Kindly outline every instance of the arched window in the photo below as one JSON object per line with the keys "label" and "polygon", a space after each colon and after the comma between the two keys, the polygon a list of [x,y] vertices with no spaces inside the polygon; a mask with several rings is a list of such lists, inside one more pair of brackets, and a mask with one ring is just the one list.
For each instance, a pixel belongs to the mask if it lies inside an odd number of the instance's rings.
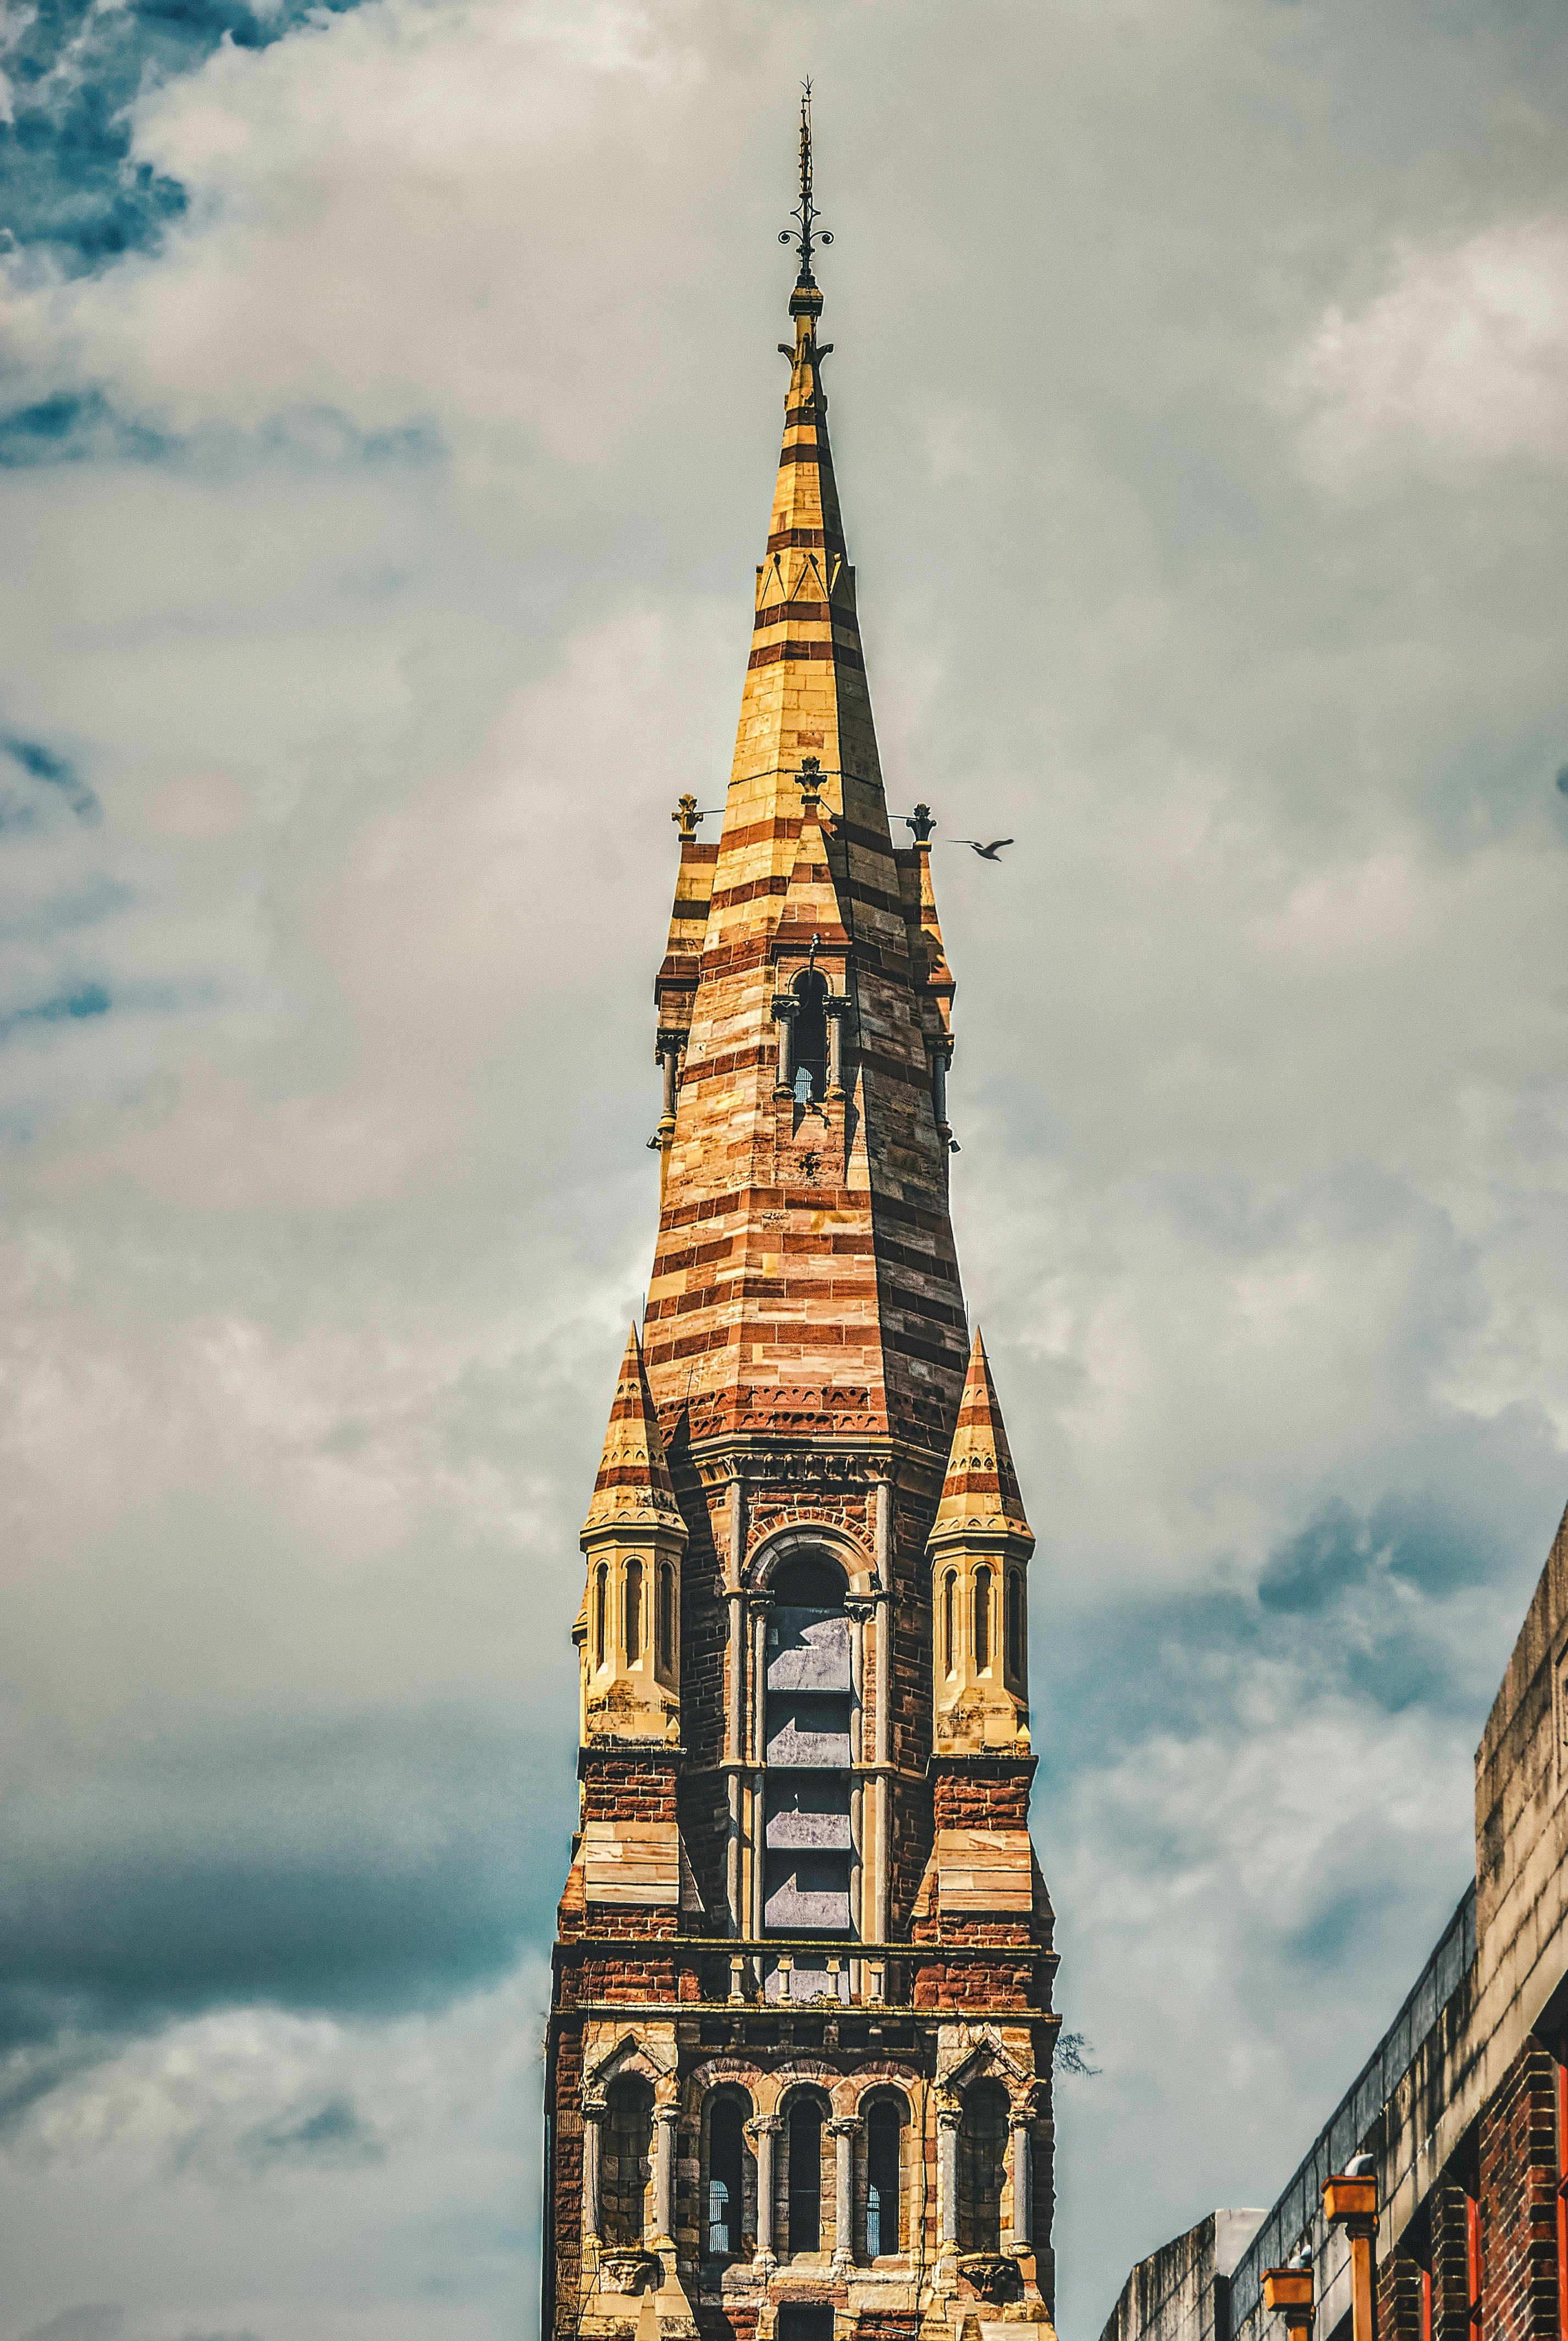
{"label": "arched window", "polygon": [[[844,1935],[849,1931],[852,1848],[850,1783],[853,1691],[850,1627],[844,1609],[847,1584],[842,1570],[824,1555],[804,1555],[782,1564],[770,1582],[774,1603],[765,1629],[764,1928],[789,1935]],[[810,1968],[798,1959],[784,1991],[804,1997]],[[832,1989],[823,1965],[817,1988]]]}
{"label": "arched window", "polygon": [[974,1572],[974,1654],[976,1672],[984,1672],[990,1667],[992,1629],[991,1610],[992,1572],[983,1565]]}
{"label": "arched window", "polygon": [[634,1557],[626,1563],[624,1584],[624,1646],[627,1664],[636,1664],[641,1656],[643,1635],[643,1589],[644,1573],[642,1561]]}
{"label": "arched window", "polygon": [[601,1563],[595,1573],[594,1618],[594,1664],[596,1669],[603,1669],[606,1659],[608,1595],[608,1567]]}
{"label": "arched window", "polygon": [[[794,1062],[795,1069],[795,1095],[801,1101],[824,1097],[826,1089],[828,1048],[827,1025],[824,1005],[829,990],[824,977],[814,969],[803,971],[791,987],[800,1004],[794,1021]],[[803,1100],[803,1077],[809,1081]]]}
{"label": "arched window", "polygon": [[895,2099],[879,2098],[869,2107],[866,2123],[867,2180],[865,2244],[867,2260],[897,2254],[901,2248],[902,2142],[904,2110]]}
{"label": "arched window", "polygon": [[950,1570],[945,1573],[943,1589],[943,1644],[944,1673],[950,1677],[955,1670],[955,1634],[956,1572]]}
{"label": "arched window", "polygon": [[636,2076],[624,2076],[610,2087],[604,2135],[604,2148],[601,2165],[602,2231],[607,2243],[639,2244],[643,2241],[645,2196],[651,2172],[654,2090],[646,2081]]}
{"label": "arched window", "polygon": [[669,1562],[660,1564],[658,1575],[658,1597],[656,1619],[656,1663],[658,1671],[666,1677],[673,1674],[674,1667],[675,1623],[675,1580],[674,1568]]}
{"label": "arched window", "polygon": [[724,2096],[713,2104],[710,2115],[708,2178],[706,2210],[706,2247],[709,2257],[734,2257],[741,2254],[744,2200],[744,2108],[736,2099]]}
{"label": "arched window", "polygon": [[961,2250],[983,2252],[1000,2250],[1002,2196],[1008,2131],[1009,2103],[1005,2090],[996,2082],[975,2083],[965,2094],[959,2136],[959,2228]]}
{"label": "arched window", "polygon": [[1024,1669],[1024,1578],[1021,1570],[1014,1569],[1008,1573],[1005,1633],[1005,1667],[1008,1677],[1016,1684],[1022,1683]]}
{"label": "arched window", "polygon": [[791,2254],[814,2253],[821,2248],[821,2207],[823,2111],[816,2099],[804,2096],[794,2098],[788,2116],[788,2246]]}

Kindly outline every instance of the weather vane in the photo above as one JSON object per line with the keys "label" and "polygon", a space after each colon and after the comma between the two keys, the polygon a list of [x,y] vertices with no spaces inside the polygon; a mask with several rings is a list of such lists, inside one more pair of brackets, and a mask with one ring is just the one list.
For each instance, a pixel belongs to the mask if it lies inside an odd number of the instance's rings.
{"label": "weather vane", "polygon": [[834,240],[833,232],[817,227],[819,214],[814,202],[811,113],[812,86],[809,78],[803,84],[800,137],[800,199],[792,214],[799,225],[780,232],[779,242],[797,248],[801,264],[799,284],[814,284],[812,265],[814,244],[830,245]]}

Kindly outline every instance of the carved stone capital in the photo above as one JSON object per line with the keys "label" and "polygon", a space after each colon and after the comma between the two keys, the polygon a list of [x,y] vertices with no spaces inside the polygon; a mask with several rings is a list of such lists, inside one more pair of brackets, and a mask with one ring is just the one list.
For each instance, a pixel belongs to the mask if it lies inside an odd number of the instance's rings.
{"label": "carved stone capital", "polygon": [[824,2126],[827,2133],[834,2137],[852,2137],[859,2134],[864,2126],[861,2117],[854,2116],[831,2117]]}
{"label": "carved stone capital", "polygon": [[603,2253],[600,2261],[600,2289],[624,2295],[633,2295],[663,2286],[664,2266],[656,2254],[640,2246],[616,2246]]}
{"label": "carved stone capital", "polygon": [[783,2117],[776,2115],[754,2116],[744,2126],[745,2135],[754,2142],[763,2136],[774,2137],[782,2135],[784,2126]]}

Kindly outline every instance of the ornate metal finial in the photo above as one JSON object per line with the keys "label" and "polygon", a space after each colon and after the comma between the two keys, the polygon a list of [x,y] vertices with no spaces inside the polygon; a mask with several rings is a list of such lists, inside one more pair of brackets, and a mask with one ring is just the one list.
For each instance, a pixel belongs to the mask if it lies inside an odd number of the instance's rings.
{"label": "ornate metal finial", "polygon": [[687,841],[694,837],[696,826],[704,816],[698,809],[694,794],[686,793],[680,796],[677,802],[677,810],[671,814],[672,821],[677,824],[682,841]]}
{"label": "ornate metal finial", "polygon": [[819,214],[814,202],[811,106],[812,87],[809,78],[803,85],[800,136],[800,199],[792,214],[798,225],[779,233],[780,243],[796,247],[801,262],[797,284],[803,286],[814,286],[812,262],[814,244],[829,246],[834,241],[833,232],[817,227]]}
{"label": "ornate metal finial", "polygon": [[819,809],[824,777],[820,759],[814,755],[804,757],[796,779],[802,796],[804,812],[814,812]]}
{"label": "ornate metal finial", "polygon": [[928,804],[918,802],[912,815],[904,817],[907,826],[911,829],[917,842],[924,843],[928,842],[937,823]]}

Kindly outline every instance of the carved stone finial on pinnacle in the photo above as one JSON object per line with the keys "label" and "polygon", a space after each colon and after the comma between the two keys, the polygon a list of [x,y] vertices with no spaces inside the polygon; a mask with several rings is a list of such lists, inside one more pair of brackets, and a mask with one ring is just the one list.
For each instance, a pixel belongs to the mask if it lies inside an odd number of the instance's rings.
{"label": "carved stone finial on pinnacle", "polygon": [[677,810],[671,814],[672,820],[678,827],[682,842],[694,839],[696,828],[704,817],[697,808],[695,796],[688,792],[680,796],[677,802]]}
{"label": "carved stone finial on pinnacle", "polygon": [[820,759],[813,755],[803,758],[797,780],[802,797],[803,813],[816,814],[820,808],[824,777]]}
{"label": "carved stone finial on pinnacle", "polygon": [[927,843],[937,823],[928,804],[917,802],[912,815],[903,817],[919,844]]}

